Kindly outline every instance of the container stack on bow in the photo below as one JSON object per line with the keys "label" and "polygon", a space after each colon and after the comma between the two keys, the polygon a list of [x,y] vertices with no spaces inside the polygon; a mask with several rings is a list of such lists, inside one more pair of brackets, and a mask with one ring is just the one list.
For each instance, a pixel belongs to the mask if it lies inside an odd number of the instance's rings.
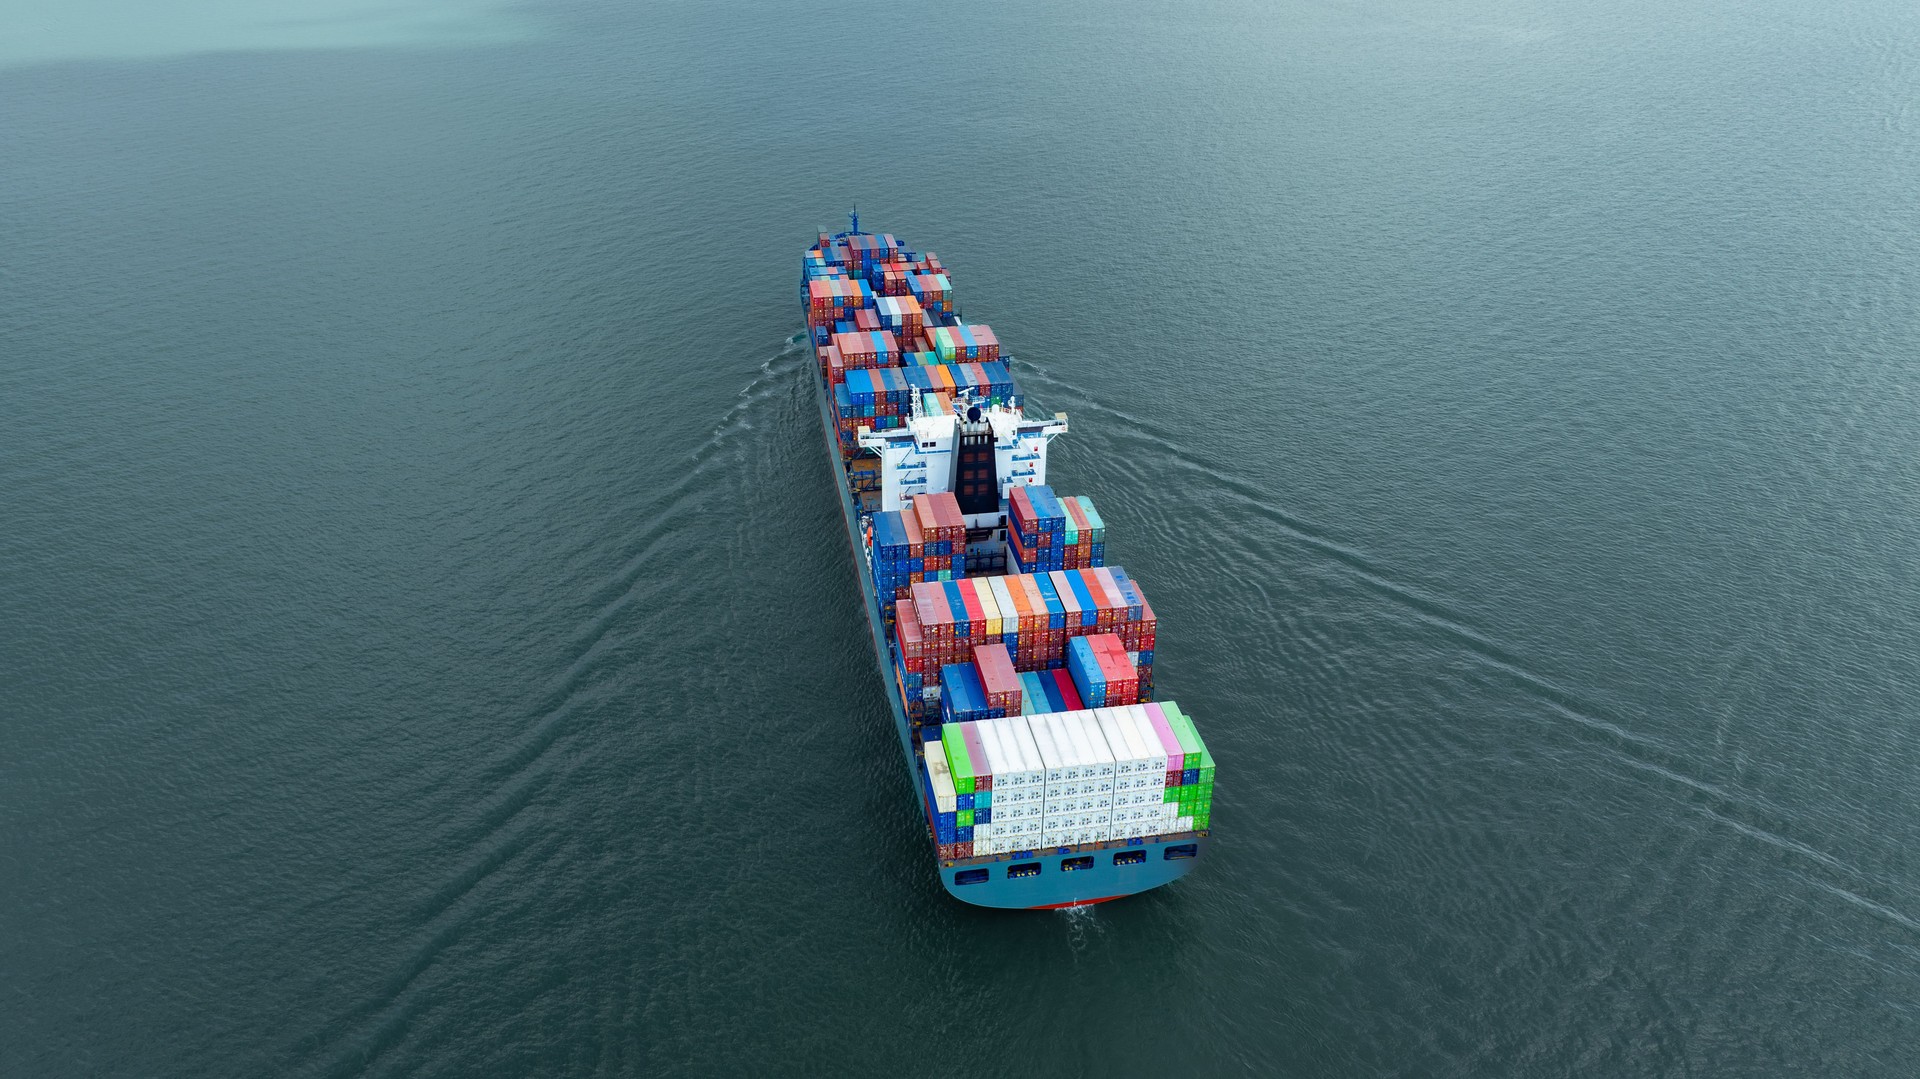
{"label": "container stack on bow", "polygon": [[951,722],[928,732],[923,751],[930,816],[940,857],[948,859],[1014,854],[1120,840],[1137,841],[1210,828],[1214,765],[1191,721],[1171,702]]}

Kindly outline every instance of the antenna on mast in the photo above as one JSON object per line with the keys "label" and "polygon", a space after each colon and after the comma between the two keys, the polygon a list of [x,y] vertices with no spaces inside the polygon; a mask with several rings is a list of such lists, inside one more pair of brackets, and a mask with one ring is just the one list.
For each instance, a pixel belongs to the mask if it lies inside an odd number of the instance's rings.
{"label": "antenna on mast", "polygon": [[850,221],[850,232],[854,234],[859,234],[858,216],[856,204],[849,215]]}

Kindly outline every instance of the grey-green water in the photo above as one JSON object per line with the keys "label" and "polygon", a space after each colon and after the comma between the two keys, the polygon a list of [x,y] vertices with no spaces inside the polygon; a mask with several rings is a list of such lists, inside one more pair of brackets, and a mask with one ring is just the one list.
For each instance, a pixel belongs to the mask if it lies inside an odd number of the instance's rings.
{"label": "grey-green water", "polygon": [[[702,1074],[1908,1077],[1920,1073],[1920,366],[1920,15],[1902,2],[1358,2],[1342,4],[341,4],[9,5],[0,19],[0,1075]],[[1202,721],[1222,761],[1216,844],[1196,875],[1168,889],[1080,914],[1010,915],[957,906],[934,883],[867,648],[795,331],[796,254],[857,199],[865,220],[943,255],[970,311],[1010,342],[1033,398],[1074,418],[1053,466],[1062,489],[1093,495],[1163,620],[1158,683]]]}

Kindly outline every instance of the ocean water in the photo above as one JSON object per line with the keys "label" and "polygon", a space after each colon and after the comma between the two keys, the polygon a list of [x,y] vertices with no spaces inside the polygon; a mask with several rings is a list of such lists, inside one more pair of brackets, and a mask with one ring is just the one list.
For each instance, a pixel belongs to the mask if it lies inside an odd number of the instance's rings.
{"label": "ocean water", "polygon": [[[1920,1075],[1920,13],[1893,0],[1241,3],[324,3],[0,6],[0,1075],[664,1075],[1888,1076]],[[1221,761],[1215,845],[1194,875],[1167,889],[1078,913],[1002,913],[959,906],[936,885],[870,659],[799,345],[797,254],[856,201],[864,222],[943,256],[969,316],[998,330],[1032,399],[1073,418],[1052,465],[1059,489],[1091,495],[1163,621],[1157,683],[1200,721]]]}

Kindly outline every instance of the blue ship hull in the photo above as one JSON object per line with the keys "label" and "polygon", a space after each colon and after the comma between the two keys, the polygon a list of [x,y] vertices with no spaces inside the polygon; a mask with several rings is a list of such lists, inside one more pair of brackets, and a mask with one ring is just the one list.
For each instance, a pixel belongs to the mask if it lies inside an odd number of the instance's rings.
{"label": "blue ship hull", "polygon": [[[978,906],[1021,909],[1063,908],[1103,902],[1159,887],[1189,873],[1205,853],[1208,840],[1203,832],[1149,840],[1119,841],[1034,852],[1031,856],[1001,855],[949,861],[938,858],[930,824],[926,835],[942,884],[953,897]],[[828,387],[812,359],[811,339],[806,341],[826,453],[835,481],[878,670],[902,751],[910,788],[918,792],[918,809],[923,823],[930,821],[921,764],[899,686],[893,675],[893,649],[864,554],[864,516],[838,449]],[[804,282],[801,307],[805,312]]]}

